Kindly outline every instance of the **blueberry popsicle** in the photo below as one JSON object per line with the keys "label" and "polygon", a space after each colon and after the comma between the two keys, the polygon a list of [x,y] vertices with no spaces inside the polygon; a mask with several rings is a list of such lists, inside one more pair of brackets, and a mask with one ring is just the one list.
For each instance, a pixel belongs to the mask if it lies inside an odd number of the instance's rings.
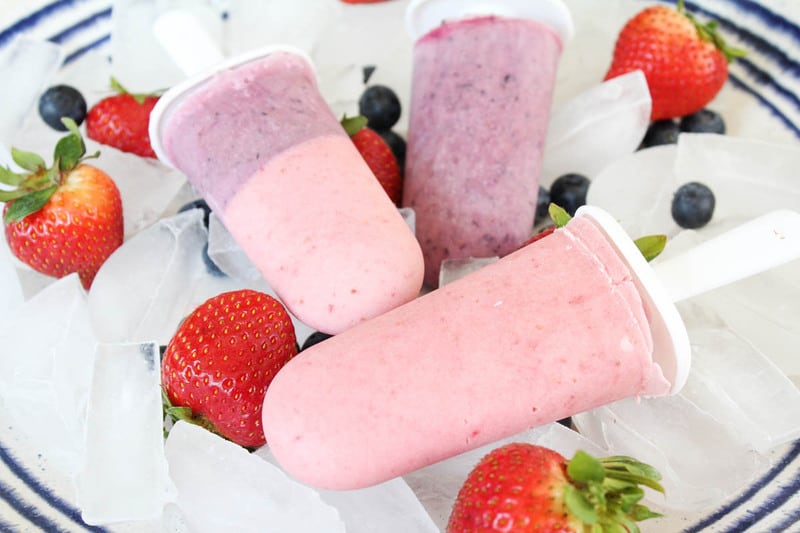
{"label": "blueberry popsicle", "polygon": [[[436,287],[442,260],[452,258],[503,256],[517,248],[529,235],[534,223],[540,168],[558,62],[571,24],[567,10],[556,1],[530,2],[503,0],[492,2],[468,0],[417,0],[409,6],[410,27],[421,35],[414,44],[412,85],[403,205],[415,209],[417,233],[425,259],[425,284]],[[430,20],[445,16],[445,21],[426,32]],[[483,10],[504,15],[480,15]]]}
{"label": "blueberry popsicle", "polygon": [[195,76],[162,97],[151,121],[151,134],[158,157],[185,172],[198,193],[203,196],[284,303],[305,324],[328,333],[337,333],[417,297],[422,281],[422,255],[416,239],[367,166],[319,92],[311,64],[302,54],[284,49],[255,52]]}
{"label": "blueberry popsicle", "polygon": [[[268,444],[280,464],[301,482],[327,489],[353,489],[372,485],[530,428],[626,397],[664,395],[680,387],[685,369],[676,368],[677,352],[688,353],[687,335],[673,305],[654,310],[630,264],[646,272],[650,268],[628,237],[624,254],[592,216],[580,215],[549,236],[519,250],[482,269],[304,351],[281,370],[267,391],[262,417]],[[678,320],[666,336],[674,341],[664,356],[654,354],[654,343],[663,344],[660,316],[662,312]]]}

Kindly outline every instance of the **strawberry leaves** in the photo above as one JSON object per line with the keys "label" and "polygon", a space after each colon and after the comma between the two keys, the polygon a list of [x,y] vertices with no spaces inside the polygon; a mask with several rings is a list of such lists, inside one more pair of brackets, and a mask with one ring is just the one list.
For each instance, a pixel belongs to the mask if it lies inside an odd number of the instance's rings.
{"label": "strawberry leaves", "polygon": [[[656,258],[665,248],[667,241],[666,235],[660,234],[641,237],[633,241],[634,243],[648,262]],[[565,226],[572,218],[567,211],[555,204],[551,203],[548,208],[549,214],[554,223],[555,227],[559,228]]]}
{"label": "strawberry leaves", "polygon": [[710,42],[722,52],[728,62],[746,56],[747,52],[742,49],[730,46],[725,41],[718,31],[718,21],[713,21],[703,24],[684,8],[684,0],[678,0],[677,7],[677,11],[688,18],[696,28],[701,39]]}
{"label": "strawberry leaves", "polygon": [[44,160],[37,154],[30,152],[20,150],[12,147],[11,153],[13,161],[20,167],[30,172],[35,172],[45,167],[46,165]]}
{"label": "strawberry leaves", "polygon": [[35,153],[13,148],[11,152],[14,163],[27,172],[18,174],[5,167],[0,167],[0,182],[11,187],[9,190],[0,191],[0,202],[12,202],[4,214],[4,220],[6,224],[19,220],[41,209],[60,186],[65,174],[70,172],[85,159],[99,156],[99,152],[86,157],[86,147],[77,125],[72,119],[63,117],[62,121],[68,130],[68,134],[61,138],[55,146],[53,157],[54,163],[48,168],[43,158]]}
{"label": "strawberry leaves", "polygon": [[580,449],[567,464],[567,475],[571,482],[565,486],[564,501],[570,511],[594,531],[635,533],[641,531],[635,522],[661,516],[638,503],[644,496],[644,492],[640,485],[646,486],[663,493],[664,489],[659,483],[661,476],[656,469],[631,457],[619,456],[597,459]]}

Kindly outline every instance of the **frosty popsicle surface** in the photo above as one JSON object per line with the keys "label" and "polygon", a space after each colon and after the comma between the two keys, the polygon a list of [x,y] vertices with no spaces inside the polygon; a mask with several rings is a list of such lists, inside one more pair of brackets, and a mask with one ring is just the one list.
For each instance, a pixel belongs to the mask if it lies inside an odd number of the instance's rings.
{"label": "frosty popsicle surface", "polygon": [[557,66],[564,42],[572,32],[570,15],[561,2],[477,1],[420,0],[408,5],[409,28],[415,38],[413,73],[403,205],[415,208],[417,231],[425,259],[425,283],[435,287],[442,260],[450,258],[503,256],[517,248],[529,235],[534,222],[540,170]]}
{"label": "frosty popsicle surface", "polygon": [[[622,229],[607,231],[601,224],[617,224],[590,209],[553,234],[482,269],[303,352],[282,369],[266,392],[263,417],[267,443],[282,466],[302,482],[328,489],[352,489],[372,485],[530,428],[626,397],[665,395],[681,387],[687,371],[688,338],[674,307],[669,301],[662,309],[667,318],[668,342],[651,327],[651,316],[660,325],[661,313],[637,274],[650,268]],[[611,238],[623,234],[622,251]],[[664,305],[663,295],[655,294],[658,305]]]}
{"label": "frosty popsicle surface", "polygon": [[312,67],[305,55],[282,47],[256,52],[201,73],[168,92],[159,103],[151,123],[151,136],[160,158],[185,172],[198,193],[203,196],[288,308],[308,326],[334,334],[416,297],[422,282],[422,257],[417,241],[320,95]]}

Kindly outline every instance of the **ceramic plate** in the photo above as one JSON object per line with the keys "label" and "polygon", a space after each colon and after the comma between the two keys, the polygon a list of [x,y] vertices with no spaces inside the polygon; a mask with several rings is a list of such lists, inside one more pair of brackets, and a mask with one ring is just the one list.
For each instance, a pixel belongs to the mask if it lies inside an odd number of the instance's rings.
{"label": "ceramic plate", "polygon": [[[716,19],[728,38],[751,53],[731,66],[729,82],[712,106],[724,113],[731,135],[793,144],[800,140],[800,4],[794,0],[687,0],[687,7],[700,16]],[[159,529],[152,524],[129,524],[121,528],[89,526],[83,520],[68,483],[0,410],[0,531],[142,531]],[[735,496],[702,512],[671,513],[669,517],[643,524],[644,532],[689,532],[712,531],[736,533],[744,531],[763,532],[800,531],[800,441],[781,446],[772,452],[770,466]],[[107,68],[111,52],[112,2],[100,0],[70,0],[38,1],[0,0],[0,50],[11,46],[20,35],[52,41],[62,46],[64,77],[79,86],[83,75],[107,80],[106,72],[84,71],[76,67],[84,63]],[[602,20],[585,15],[598,10],[596,0],[567,0],[576,18],[578,34],[564,55],[568,66],[561,70],[556,95],[556,106],[603,76],[616,33],[628,17],[652,1],[626,0],[608,2]],[[397,79],[408,81],[402,63],[394,67]],[[397,89],[407,97],[408,85],[399,80]],[[231,9],[244,9],[245,2],[231,2]],[[433,517],[441,525],[442,517]]]}

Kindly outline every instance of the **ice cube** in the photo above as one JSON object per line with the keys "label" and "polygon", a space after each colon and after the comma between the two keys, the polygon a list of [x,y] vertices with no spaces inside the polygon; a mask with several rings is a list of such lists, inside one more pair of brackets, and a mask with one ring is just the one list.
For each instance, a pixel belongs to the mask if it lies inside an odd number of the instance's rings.
{"label": "ice cube", "polygon": [[95,279],[89,295],[89,306],[93,325],[99,339],[109,343],[118,343],[154,340],[162,344],[167,344],[180,322],[191,310],[189,302],[198,278],[204,270],[202,251],[207,238],[201,210],[191,210],[160,221],[126,241],[102,266]]}
{"label": "ice cube", "polygon": [[772,362],[728,328],[711,328],[693,328],[689,330],[693,351],[692,370],[689,379],[681,394],[685,398],[720,422],[741,433],[756,450],[763,453],[800,436],[800,391]]}
{"label": "ice cube", "polygon": [[71,476],[77,471],[82,456],[86,409],[94,359],[95,339],[91,330],[85,293],[75,273],[53,283],[33,298],[22,305],[0,331],[0,341],[4,349],[0,362],[0,393],[5,401],[5,408],[19,427],[55,467]]}
{"label": "ice cube", "polygon": [[210,36],[221,48],[223,35],[221,14],[212,2],[206,1],[175,0],[168,2],[157,0],[114,0],[112,14],[112,30],[111,37],[112,73],[124,86],[132,92],[146,93],[169,87],[184,79],[185,75],[172,60],[153,34],[152,27],[158,16],[168,9],[172,8],[189,10]]}
{"label": "ice cube", "polygon": [[414,209],[410,207],[404,207],[397,209],[413,233],[417,230],[415,228],[416,221],[416,217]]}
{"label": "ice cube", "polygon": [[318,36],[325,26],[337,24],[340,20],[341,8],[338,4],[324,0],[294,0],[290,2],[283,0],[263,0],[259,2],[252,2],[245,0],[229,0],[229,14],[226,31],[226,40],[230,53],[234,55],[267,45],[278,43],[298,48],[310,54],[318,43]]}
{"label": "ice cube", "polygon": [[185,515],[189,528],[196,533],[225,531],[250,532],[274,531],[278,532],[309,533],[345,531],[345,527],[336,509],[325,503],[316,491],[292,480],[279,469],[260,457],[199,427],[180,421],[170,431],[166,444],[166,452],[171,477],[177,488],[177,503]]}
{"label": "ice cube", "polygon": [[436,533],[440,530],[433,521],[406,482],[400,477],[369,488],[347,491],[321,491],[322,500],[338,509],[349,533],[371,533],[377,531],[384,533],[404,533],[412,531],[422,533]]}
{"label": "ice cube", "polygon": [[653,500],[667,508],[694,511],[711,508],[743,489],[768,463],[767,459],[752,449],[744,435],[713,418],[680,395],[649,399],[627,399],[574,416],[573,421],[582,434],[614,455],[630,455],[655,467],[662,475],[665,496],[652,496]]}
{"label": "ice cube", "polygon": [[650,123],[651,99],[646,80],[642,71],[637,70],[601,83],[587,90],[555,110],[549,124],[540,181],[543,186],[549,187],[553,180],[566,173],[580,173],[592,179],[613,162],[635,151],[641,142]]}
{"label": "ice cube", "polygon": [[[384,533],[427,532],[435,533],[439,531],[412,490],[402,478],[396,478],[375,486],[357,490],[341,491],[320,491],[321,499],[338,510],[348,533],[371,533],[378,530]],[[254,453],[279,468],[279,464],[269,450],[269,446],[264,446]]]}
{"label": "ice cube", "polygon": [[10,149],[14,144],[16,131],[21,128],[25,120],[36,107],[39,96],[47,86],[62,60],[62,51],[58,45],[48,41],[35,40],[22,37],[0,50],[0,79],[6,80],[0,89],[0,146],[0,164],[6,166],[11,163]]}
{"label": "ice cube", "polygon": [[156,222],[165,212],[186,181],[185,175],[176,170],[168,168],[158,161],[119,151],[114,148],[87,140],[87,151],[91,153],[98,150],[102,153],[99,158],[88,162],[107,173],[115,182],[120,192],[123,207],[124,225],[124,234],[127,239]]}
{"label": "ice cube", "polygon": [[800,261],[794,261],[771,270],[717,289],[694,300],[715,311],[739,335],[750,343],[760,352],[764,354],[786,374],[795,380],[800,380],[800,360],[797,356],[796,346],[800,343],[800,331],[797,326],[800,320]]}
{"label": "ice cube", "polygon": [[800,148],[795,144],[786,144],[724,135],[687,133],[679,135],[674,171],[679,184],[692,181],[699,181],[711,187],[716,199],[714,219],[739,216],[749,219],[779,208],[797,209],[800,204],[800,183],[797,179],[797,170],[800,166]]}
{"label": "ice cube", "polygon": [[84,466],[76,477],[77,500],[84,520],[90,524],[108,524],[121,521],[148,520],[161,517],[165,504],[175,498],[175,490],[170,480],[164,450],[159,347],[156,342],[125,344],[102,344],[98,346],[89,403],[85,441],[86,451]]}
{"label": "ice cube", "polygon": [[672,170],[677,151],[675,145],[664,145],[644,149],[623,157],[608,166],[591,181],[587,196],[587,203],[603,208],[611,214],[633,238],[654,234],[675,235],[680,229],[673,220],[671,214],[671,204],[673,194],[678,185]]}
{"label": "ice cube", "polygon": [[495,257],[477,258],[472,257],[466,258],[452,258],[443,260],[441,266],[439,276],[439,286],[443,286],[449,283],[457,280],[498,260],[500,257],[494,256]]}
{"label": "ice cube", "polygon": [[247,282],[255,282],[263,279],[259,271],[232,236],[216,214],[212,212],[209,219],[208,240],[208,255],[224,273],[231,277]]}
{"label": "ice cube", "polygon": [[4,295],[0,303],[0,323],[5,323],[9,321],[12,315],[24,301],[24,294],[22,284],[16,269],[13,255],[9,248],[4,235],[0,235],[0,294]]}

